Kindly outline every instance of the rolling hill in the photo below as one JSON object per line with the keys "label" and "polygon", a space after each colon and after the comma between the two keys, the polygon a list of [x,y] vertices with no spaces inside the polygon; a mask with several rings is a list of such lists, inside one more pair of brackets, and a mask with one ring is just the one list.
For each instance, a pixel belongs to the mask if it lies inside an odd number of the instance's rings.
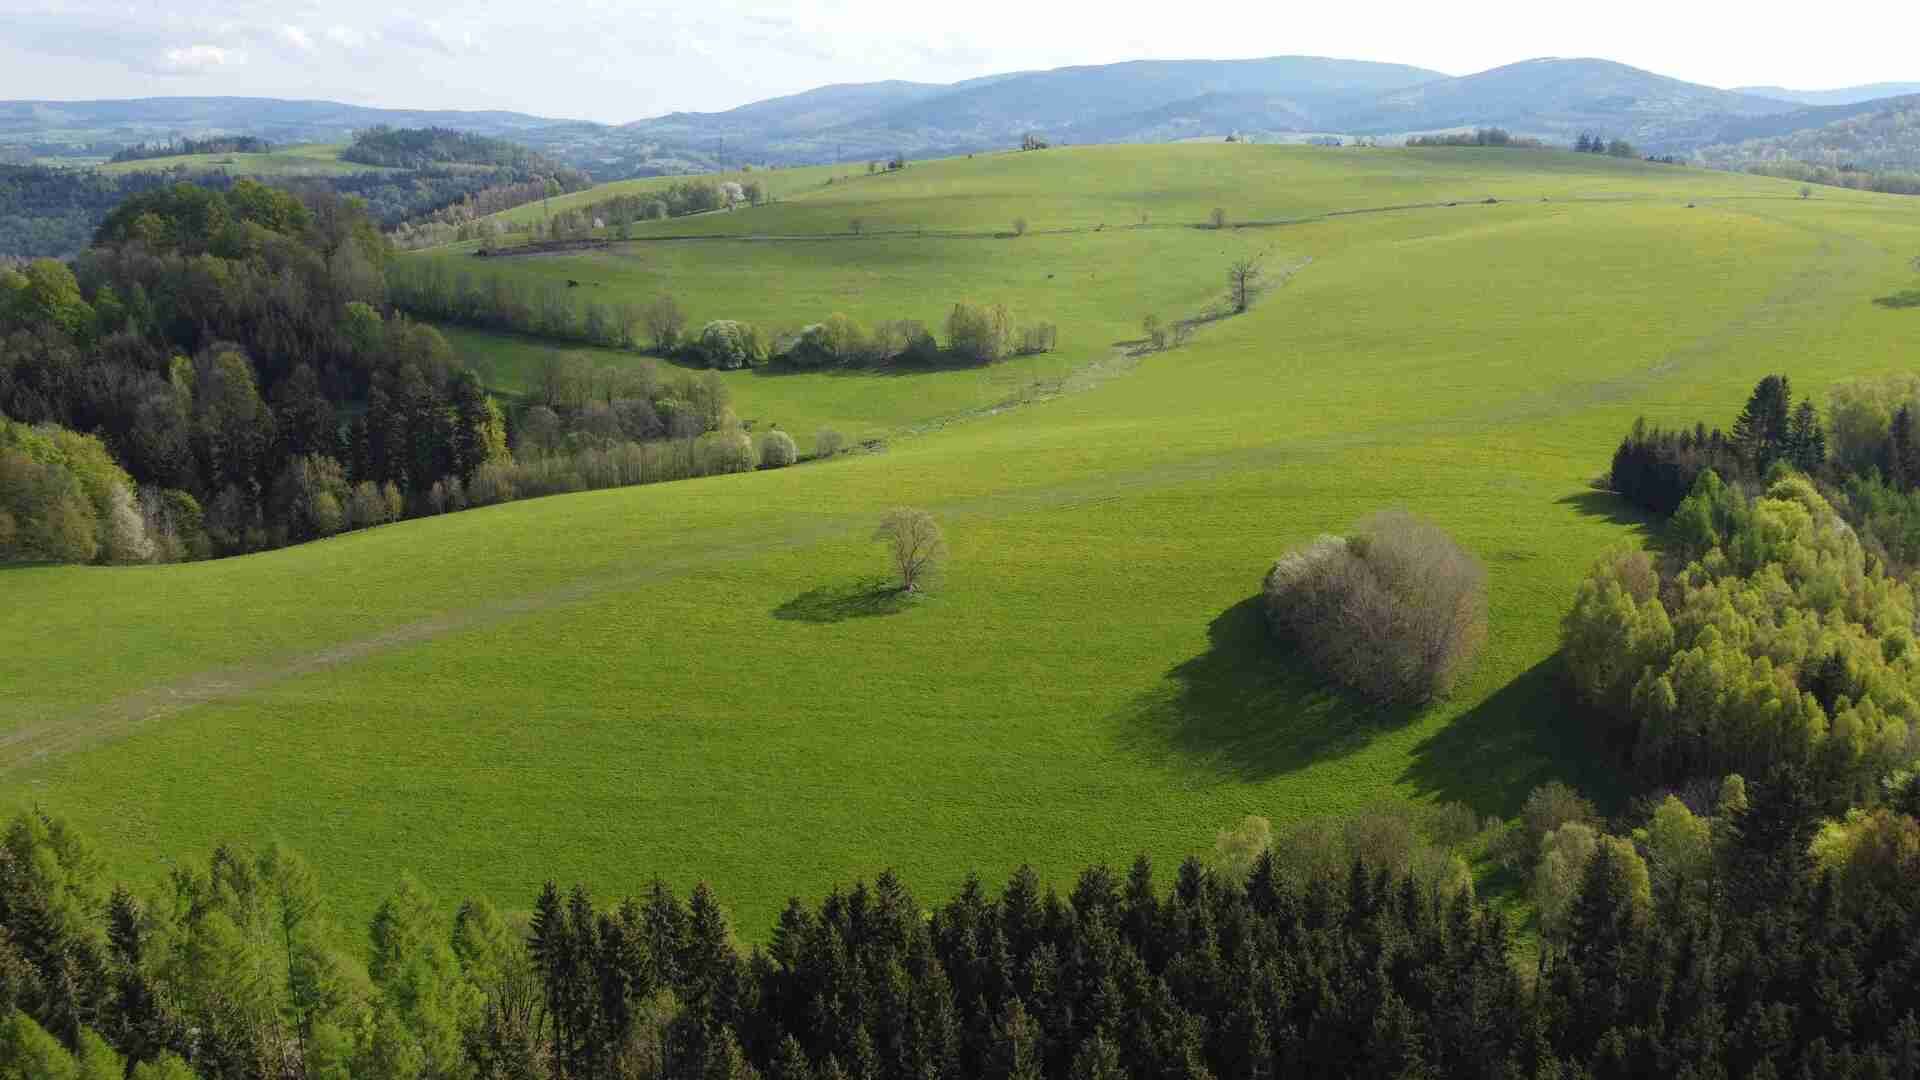
{"label": "rolling hill", "polygon": [[1741,138],[1698,148],[1696,159],[1719,168],[1741,168],[1762,164],[1792,162],[1865,171],[1920,171],[1920,93],[1856,106],[1835,106],[1800,114],[1821,122],[1783,132],[1764,129],[1747,135],[1748,129],[1734,129],[1732,133]]}
{"label": "rolling hill", "polygon": [[1835,118],[1795,101],[1714,89],[1598,59],[1539,59],[1456,78],[1419,67],[1305,56],[1249,60],[1154,60],[1007,73],[946,85],[901,81],[828,86],[715,113],[680,112],[615,127],[497,112],[452,113],[392,111],[329,103],[190,98],[111,102],[0,102],[0,152],[19,158],[101,155],[119,145],[181,134],[258,134],[280,143],[334,141],[366,126],[450,126],[485,135],[504,136],[606,178],[716,170],[746,163],[813,164],[904,155],[917,158],[1006,148],[1031,130],[1056,143],[1154,142],[1242,132],[1268,138],[1323,133],[1383,135],[1494,125],[1567,144],[1582,130],[1601,131],[1663,154],[1820,125]]}
{"label": "rolling hill", "polygon": [[[669,289],[692,316],[798,326],[839,310],[863,321],[939,318],[954,299],[993,301],[1060,326],[1060,351],[979,369],[724,373],[738,415],[807,436],[824,424],[875,441],[872,450],[790,468],[509,503],[216,562],[147,567],[8,567],[0,619],[0,801],[61,812],[98,839],[111,868],[134,879],[226,838],[277,837],[312,860],[348,921],[363,920],[403,871],[443,896],[486,895],[518,907],[549,877],[617,898],[651,879],[710,880],[749,934],[769,925],[785,899],[891,866],[928,891],[1032,861],[1046,882],[1144,850],[1168,866],[1249,812],[1284,823],[1382,800],[1462,801],[1478,815],[1514,816],[1532,785],[1559,777],[1605,792],[1557,675],[1558,621],[1591,560],[1637,535],[1639,516],[1587,485],[1637,415],[1668,425],[1734,413],[1759,375],[1781,370],[1815,400],[1843,377],[1904,370],[1914,318],[1870,301],[1910,282],[1920,203],[1847,191],[1804,201],[1783,181],[1552,152],[1210,145],[1072,148],[920,163],[894,175],[827,176],[766,206],[643,225],[636,241],[568,255],[477,260],[458,248],[407,256],[463,273],[579,282],[572,295],[641,303]],[[1270,641],[1253,596],[1276,552],[1392,505],[1434,517],[1490,567],[1491,642],[1468,682],[1436,707],[1386,713],[1326,689]],[[921,602],[874,605],[875,518],[903,502],[937,515],[954,551],[945,582]],[[641,367],[641,356],[465,331],[455,341],[503,394],[524,390],[555,351],[601,367]],[[1256,258],[1272,286],[1244,316],[1219,311],[1227,265]],[[1139,326],[1144,314],[1198,319],[1189,346],[1143,353]],[[1215,206],[1234,226],[1202,227]]]}
{"label": "rolling hill", "polygon": [[1585,130],[1626,138],[1649,149],[1668,151],[1711,138],[1729,121],[1794,111],[1787,103],[1700,86],[1605,60],[1545,58],[1518,63],[1467,76],[1385,93],[1372,101],[1351,106],[1339,114],[1344,127],[1363,132],[1395,132],[1493,125],[1565,142]]}

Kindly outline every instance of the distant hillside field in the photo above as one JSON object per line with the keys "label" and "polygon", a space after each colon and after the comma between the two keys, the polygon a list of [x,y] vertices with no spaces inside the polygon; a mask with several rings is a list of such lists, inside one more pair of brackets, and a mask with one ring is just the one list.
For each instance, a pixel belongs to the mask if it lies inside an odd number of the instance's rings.
{"label": "distant hillside field", "polygon": [[178,155],[98,165],[102,173],[121,175],[132,172],[148,172],[179,168],[195,171],[223,171],[236,175],[263,177],[322,176],[340,176],[374,172],[392,171],[383,166],[361,164],[342,160],[340,156],[347,144],[302,145],[280,148],[264,153],[222,153]]}
{"label": "distant hillside field", "polygon": [[[581,282],[567,293],[612,301],[673,293],[691,316],[794,326],[833,313],[936,322],[955,299],[991,302],[1059,324],[1059,352],[984,369],[727,375],[737,413],[809,440],[821,424],[876,442],[874,449],[792,468],[517,502],[217,562],[128,568],[24,567],[0,571],[0,798],[70,814],[119,872],[138,874],[227,838],[278,837],[314,862],[346,921],[362,920],[403,872],[442,898],[481,893],[518,908],[550,877],[617,898],[662,878],[711,881],[748,935],[770,925],[785,900],[893,866],[929,896],[1030,859],[1048,882],[1143,850],[1168,867],[1247,813],[1285,822],[1384,800],[1460,800],[1482,815],[1515,816],[1529,788],[1557,777],[1603,795],[1606,770],[1569,715],[1556,658],[1560,618],[1593,559],[1642,535],[1639,515],[1589,486],[1637,415],[1666,425],[1734,414],[1760,375],[1782,371],[1817,401],[1840,378],[1909,369],[1918,314],[1871,302],[1912,284],[1920,201],[1833,189],[1807,200],[1787,181],[1546,151],[1326,149],[1214,145],[1075,148],[925,162],[890,176],[805,180],[771,205],[646,224],[636,240],[581,254],[478,259],[458,247],[405,256],[458,273]],[[1492,632],[1482,660],[1452,697],[1427,709],[1384,712],[1327,689],[1267,635],[1254,597],[1278,552],[1390,506],[1433,517],[1487,564]],[[918,602],[876,603],[878,517],[903,503],[933,512],[953,548],[946,579]],[[1140,318],[1218,315],[1231,261],[1255,257],[1272,285],[1246,314],[1204,320],[1186,347],[1140,355]],[[501,392],[522,392],[553,344],[456,330],[452,339]],[[598,364],[641,363],[632,353],[595,352]]]}

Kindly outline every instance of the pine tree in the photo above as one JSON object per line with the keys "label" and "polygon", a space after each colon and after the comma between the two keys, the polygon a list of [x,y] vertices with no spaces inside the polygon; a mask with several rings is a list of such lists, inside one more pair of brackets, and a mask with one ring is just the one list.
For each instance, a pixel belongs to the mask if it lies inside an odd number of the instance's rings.
{"label": "pine tree", "polygon": [[1792,406],[1789,378],[1783,375],[1768,375],[1757,384],[1734,424],[1732,433],[1734,442],[1749,465],[1762,475],[1780,455],[1787,444]]}
{"label": "pine tree", "polygon": [[767,1074],[768,1080],[813,1080],[813,1070],[800,1043],[790,1034],[783,1037]]}
{"label": "pine tree", "polygon": [[1041,1032],[1017,997],[1008,1002],[995,1025],[989,1057],[983,1074],[986,1080],[1040,1080],[1042,1065],[1040,1046]]}
{"label": "pine tree", "polygon": [[1909,491],[1920,486],[1920,421],[1908,405],[1904,404],[1897,408],[1891,419],[1887,444],[1884,452],[1886,471],[1889,482],[1896,490]]}
{"label": "pine tree", "polygon": [[1813,401],[1802,401],[1794,411],[1787,439],[1787,455],[1791,464],[1801,472],[1813,475],[1824,467],[1827,456],[1826,437]]}
{"label": "pine tree", "polygon": [[1127,1075],[1121,1064],[1119,1049],[1117,1045],[1106,1037],[1104,1029],[1099,1030],[1082,1042],[1074,1058],[1070,1073],[1071,1080],[1126,1080]]}

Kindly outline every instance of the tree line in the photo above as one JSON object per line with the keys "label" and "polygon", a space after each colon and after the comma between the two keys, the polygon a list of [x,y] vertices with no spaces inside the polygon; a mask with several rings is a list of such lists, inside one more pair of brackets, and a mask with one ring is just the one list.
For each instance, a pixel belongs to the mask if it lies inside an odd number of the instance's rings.
{"label": "tree line", "polygon": [[944,345],[918,320],[888,320],[870,328],[839,312],[821,322],[768,333],[745,321],[718,318],[694,328],[675,298],[665,294],[648,303],[599,301],[557,282],[530,281],[500,272],[483,275],[450,269],[444,260],[421,259],[396,262],[387,277],[392,304],[423,318],[612,349],[644,349],[718,370],[752,369],[774,361],[800,368],[872,366],[897,362],[927,364],[943,361],[983,365],[1011,356],[1049,352],[1058,347],[1058,327],[1044,320],[1020,325],[1004,305],[959,301],[947,314]]}
{"label": "tree line", "polygon": [[551,493],[736,471],[760,465],[760,447],[732,412],[719,379],[663,379],[648,365],[591,397],[554,397],[514,412],[492,400],[438,332],[393,310],[387,301],[387,247],[360,205],[325,192],[300,198],[244,179],[225,192],[184,184],[140,195],[117,208],[97,230],[94,246],[71,266],[46,259],[0,274],[0,493],[0,559],[129,562],[206,557],[258,550],[414,516]]}
{"label": "tree line", "polygon": [[1504,147],[1536,149],[1544,148],[1546,144],[1539,139],[1514,135],[1502,128],[1494,127],[1476,129],[1471,132],[1411,136],[1404,141],[1407,147],[1457,147],[1461,146]]}
{"label": "tree line", "polygon": [[220,136],[198,139],[188,137],[173,141],[157,143],[146,143],[125,147],[111,155],[110,161],[116,163],[153,159],[162,157],[207,154],[266,153],[272,150],[273,144],[259,136]]}
{"label": "tree line", "polygon": [[926,905],[891,871],[808,903],[793,898],[757,947],[741,949],[719,896],[702,883],[683,899],[663,881],[621,901],[549,882],[524,914],[504,914],[483,898],[444,908],[419,883],[404,877],[357,933],[334,923],[317,874],[289,850],[218,847],[206,861],[179,861],[152,894],[111,886],[84,837],[40,812],[18,815],[0,845],[0,1075],[166,1078],[402,1078],[894,1080],[898,1078],[1349,1077],[1904,1076],[1920,1061],[1920,955],[1906,945],[1920,932],[1920,831],[1909,786],[1888,807],[1827,822],[1805,776],[1788,766],[1753,785],[1730,779],[1697,810],[1671,795],[1603,823],[1570,791],[1537,791],[1513,837],[1528,844],[1543,932],[1537,955],[1522,959],[1508,916],[1475,898],[1468,878],[1424,869],[1436,825],[1393,814],[1303,823],[1275,837],[1258,818],[1222,835],[1212,864],[1188,857],[1166,883],[1143,855],[1126,872],[1091,865],[1063,896],[1025,866],[995,891],[976,878]]}

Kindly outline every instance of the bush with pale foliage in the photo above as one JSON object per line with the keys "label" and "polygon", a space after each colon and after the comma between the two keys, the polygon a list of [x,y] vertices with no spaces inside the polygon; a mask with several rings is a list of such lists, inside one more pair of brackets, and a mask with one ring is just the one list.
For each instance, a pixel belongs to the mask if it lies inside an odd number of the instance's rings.
{"label": "bush with pale foliage", "polygon": [[760,465],[765,468],[778,468],[791,465],[797,460],[798,454],[797,445],[790,435],[778,429],[767,431],[760,440],[759,453]]}
{"label": "bush with pale foliage", "polygon": [[1399,510],[1368,517],[1351,537],[1324,536],[1280,558],[1267,575],[1263,589],[1268,621],[1277,634],[1294,643],[1317,669],[1331,679],[1369,697],[1389,703],[1423,703],[1446,694],[1471,665],[1486,638],[1486,575],[1481,563],[1436,525]]}
{"label": "bush with pale foliage", "polygon": [[844,436],[837,429],[827,428],[822,428],[816,435],[814,446],[814,457],[819,458],[825,458],[834,456],[842,452],[846,444]]}

